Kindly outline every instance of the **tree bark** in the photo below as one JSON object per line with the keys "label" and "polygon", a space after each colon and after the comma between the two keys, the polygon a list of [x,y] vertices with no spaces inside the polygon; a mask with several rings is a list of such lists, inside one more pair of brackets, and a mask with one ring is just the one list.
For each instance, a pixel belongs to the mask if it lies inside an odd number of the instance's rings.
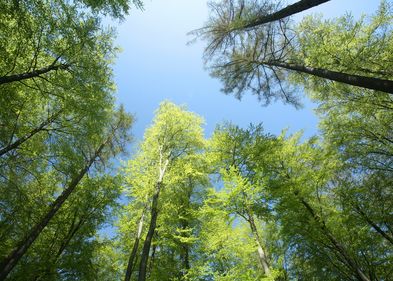
{"label": "tree bark", "polygon": [[1,156],[7,153],[12,150],[17,148],[36,134],[41,131],[47,126],[56,120],[56,119],[60,114],[62,110],[60,110],[51,116],[46,120],[42,122],[39,126],[35,128],[28,133],[6,146],[0,149],[0,156]]}
{"label": "tree bark", "polygon": [[[148,273],[147,278],[150,278],[152,271],[154,265],[156,252],[157,248],[157,244],[154,244],[152,248],[151,258],[150,259],[148,269]],[[157,235],[157,232],[155,232],[154,235]]]}
{"label": "tree bark", "polygon": [[337,82],[343,83],[354,86],[388,93],[393,95],[393,81],[384,79],[368,77],[364,76],[351,74],[323,69],[319,68],[315,68],[302,65],[275,61],[261,61],[263,62],[257,62],[258,64],[282,68],[308,74],[322,78]]}
{"label": "tree bark", "polygon": [[349,267],[352,269],[355,276],[358,280],[365,281],[370,281],[370,280],[363,272],[356,262],[350,255],[345,248],[334,236],[327,227],[325,223],[315,212],[311,205],[309,205],[307,201],[300,197],[300,201],[311,215],[315,221],[319,224],[320,228],[322,231],[327,237],[332,244],[334,248],[343,258]]}
{"label": "tree bark", "polygon": [[137,256],[137,252],[141,235],[143,226],[145,211],[146,210],[143,210],[138,226],[137,235],[135,239],[132,251],[128,262],[127,269],[125,277],[125,281],[129,281],[131,277],[132,273],[132,271],[136,262]]}
{"label": "tree bark", "polygon": [[264,16],[259,17],[247,24],[241,27],[241,29],[245,29],[254,27],[271,22],[282,19],[284,18],[298,13],[314,7],[329,1],[330,0],[302,0],[290,5],[289,5],[278,11]]}
{"label": "tree bark", "polygon": [[150,249],[156,226],[158,214],[158,202],[159,196],[163,182],[164,176],[169,163],[169,159],[166,159],[163,164],[164,158],[162,151],[162,146],[159,150],[160,155],[159,158],[159,176],[155,187],[155,191],[153,195],[151,209],[151,217],[148,232],[145,239],[142,251],[140,264],[139,265],[139,270],[138,281],[145,281],[146,279],[147,268],[149,256]]}
{"label": "tree bark", "polygon": [[49,210],[46,214],[32,229],[25,239],[21,241],[17,247],[0,263],[0,280],[5,280],[8,275],[36,239],[54,216],[63,204],[79,183],[100,154],[109,140],[108,138],[104,143],[101,144],[89,161],[85,166],[71,181],[66,189],[58,196],[54,202],[50,205]]}
{"label": "tree bark", "polygon": [[261,240],[258,232],[256,226],[253,216],[250,214],[248,214],[248,221],[254,237],[254,239],[257,245],[257,249],[260,263],[263,269],[266,276],[269,276],[270,274],[270,269],[268,261],[267,256],[262,246]]}
{"label": "tree bark", "polygon": [[48,73],[49,72],[58,70],[62,69],[66,69],[70,67],[70,65],[66,64],[58,64],[56,65],[52,64],[52,65],[39,69],[28,72],[0,77],[0,85],[3,84],[20,81],[40,76],[42,74]]}
{"label": "tree bark", "polygon": [[162,182],[158,181],[156,185],[156,189],[152,199],[151,214],[151,218],[149,227],[148,232],[145,239],[142,251],[139,269],[138,281],[145,281],[146,279],[146,271],[148,262],[149,254],[153,236],[155,231],[158,214],[158,201],[159,195],[161,188]]}
{"label": "tree bark", "polygon": [[190,269],[190,265],[189,254],[189,249],[188,245],[184,245],[183,248],[184,251],[183,264],[186,271],[187,273]]}

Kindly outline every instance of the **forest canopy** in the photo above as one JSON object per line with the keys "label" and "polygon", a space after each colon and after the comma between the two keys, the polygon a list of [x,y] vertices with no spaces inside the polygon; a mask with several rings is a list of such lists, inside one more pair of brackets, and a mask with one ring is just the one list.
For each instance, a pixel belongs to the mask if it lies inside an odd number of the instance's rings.
{"label": "forest canopy", "polygon": [[393,280],[393,24],[393,2],[381,1],[378,9],[358,18],[348,13],[327,19],[320,15],[309,15],[295,21],[294,16],[330,1],[218,0],[209,2],[209,17],[204,26],[191,33],[205,44],[204,62],[212,77],[220,81],[223,92],[240,99],[245,95],[254,94],[263,107],[277,100],[300,109],[306,98],[316,103],[320,132],[309,138],[301,132],[290,133],[283,127],[280,134],[269,134],[261,123],[241,127],[229,118],[217,125],[211,134],[205,132],[205,117],[167,99],[161,102],[141,140],[134,142],[133,125],[138,118],[118,102],[113,68],[119,49],[115,44],[115,28],[102,24],[109,18],[117,22],[124,20],[132,9],[144,9],[142,1],[112,0],[67,1],[63,0],[4,0],[0,5],[0,280],[53,281],[57,280],[220,281],[358,280],[362,281]]}

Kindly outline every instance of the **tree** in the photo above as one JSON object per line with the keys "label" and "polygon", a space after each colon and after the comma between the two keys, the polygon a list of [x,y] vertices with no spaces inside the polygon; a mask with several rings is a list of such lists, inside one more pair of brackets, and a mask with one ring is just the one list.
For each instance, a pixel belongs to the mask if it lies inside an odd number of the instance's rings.
{"label": "tree", "polygon": [[27,255],[23,257],[17,266],[7,280],[19,280],[23,279],[32,280],[66,280],[73,279],[94,280],[98,279],[96,269],[98,262],[95,253],[108,245],[108,241],[96,238],[99,234],[99,229],[103,227],[111,221],[113,215],[113,210],[117,208],[117,199],[120,195],[120,186],[119,177],[114,177],[98,171],[95,173],[90,173],[90,177],[83,179],[76,190],[70,196],[34,243],[30,248]]}
{"label": "tree", "polygon": [[[388,278],[389,274],[384,267],[389,266],[390,261],[384,259],[387,252],[383,250],[384,240],[374,235],[374,245],[367,244],[373,231],[371,228],[362,228],[357,220],[348,211],[350,203],[341,197],[342,192],[347,189],[347,186],[341,186],[338,180],[345,166],[340,160],[337,153],[318,145],[315,141],[298,144],[298,136],[287,140],[277,154],[273,156],[277,170],[271,175],[268,186],[276,203],[274,207],[276,213],[282,227],[281,237],[293,247],[294,255],[291,262],[296,262],[294,269],[296,273],[306,279],[317,276],[321,278],[353,278],[357,280],[377,280],[381,278]],[[297,261],[301,255],[300,263],[308,259],[304,267],[299,265]],[[382,263],[379,271],[376,266],[377,260]],[[272,167],[265,169],[265,171],[272,171]],[[327,270],[318,270],[318,268],[330,268]],[[329,272],[327,276],[325,272]]]}
{"label": "tree", "polygon": [[[111,65],[116,49],[112,45],[113,31],[101,29],[98,15],[90,13],[77,2],[72,4],[60,1],[53,3],[49,1],[4,1],[0,4],[2,12],[0,16],[1,35],[8,40],[1,40],[0,47],[3,59],[0,65],[1,81],[6,83],[1,84],[0,111],[1,134],[0,141],[1,150],[0,171],[1,236],[3,242],[0,251],[2,260],[25,239],[31,228],[31,221],[37,222],[44,217],[48,207],[62,191],[61,187],[66,187],[67,182],[72,191],[78,181],[78,175],[83,176],[85,164],[94,158],[94,148],[98,153],[99,144],[97,140],[105,135],[115,112],[113,105],[113,86]],[[19,257],[28,247],[30,241],[24,245]],[[39,233],[43,223],[32,237]],[[115,150],[120,146],[114,145]]]}
{"label": "tree", "polygon": [[[123,151],[125,143],[130,139],[127,131],[132,120],[122,109],[114,110],[114,86],[111,65],[117,50],[113,45],[113,29],[101,26],[100,17],[106,14],[121,19],[128,11],[132,1],[2,1],[0,5],[1,12],[0,16],[1,36],[8,40],[1,40],[0,51],[3,59],[0,64],[0,207],[0,236],[3,243],[0,247],[1,277],[43,279],[53,278],[64,279],[80,276],[85,280],[94,280],[94,274],[83,268],[82,263],[88,268],[92,267],[89,254],[98,253],[103,244],[94,234],[107,218],[108,209],[115,206],[118,188],[110,175],[109,180],[98,176],[110,172],[110,157]],[[107,191],[112,179],[113,193]],[[107,195],[105,199],[99,199],[101,191]],[[85,200],[78,202],[73,196],[79,196]],[[133,1],[134,4],[140,5],[141,1]],[[94,192],[93,179],[97,186]],[[116,129],[116,119],[119,125]]]}
{"label": "tree", "polygon": [[271,276],[271,271],[270,258],[268,257],[264,241],[256,222],[259,219],[265,219],[267,205],[265,205],[265,197],[261,183],[256,180],[253,161],[255,161],[249,153],[254,150],[260,150],[259,153],[264,154],[263,147],[267,150],[273,146],[274,138],[263,135],[263,130],[260,125],[248,130],[243,130],[233,125],[229,124],[225,126],[217,128],[212,138],[211,146],[209,147],[211,156],[216,159],[220,159],[217,165],[221,168],[220,173],[223,178],[224,184],[224,189],[219,193],[223,193],[223,207],[227,209],[229,213],[238,216],[248,224],[256,245],[259,261],[263,272],[267,277]]}
{"label": "tree", "polygon": [[255,241],[253,238],[248,225],[242,221],[237,222],[235,218],[223,206],[222,193],[220,194],[213,189],[209,189],[208,193],[203,205],[198,211],[198,216],[201,222],[201,228],[199,233],[195,251],[198,257],[191,268],[187,277],[191,280],[214,280],[227,281],[236,279],[241,280],[261,280],[263,276],[256,253]]}
{"label": "tree", "polygon": [[[313,59],[304,50],[303,44],[305,44],[298,33],[291,31],[295,28],[289,20],[282,20],[246,29],[241,28],[249,18],[255,18],[261,8],[258,3],[220,3],[212,6],[213,14],[206,26],[196,33],[209,42],[205,50],[206,61],[213,76],[219,78],[224,84],[223,93],[233,93],[239,99],[247,90],[258,96],[261,101],[267,104],[273,99],[280,99],[287,103],[300,105],[290,77],[293,73],[308,74],[304,77],[319,77],[329,81],[333,81],[359,87],[379,91],[374,95],[384,95],[380,92],[392,94],[393,84],[391,76],[382,76],[377,72],[384,72],[383,69],[368,71],[362,71],[351,69],[350,64],[345,67],[340,63],[325,63],[321,58]],[[392,36],[389,29],[379,28],[380,33],[371,31],[370,36],[366,42],[359,41],[359,49],[369,50],[369,44],[374,41],[376,37],[383,38]],[[390,11],[382,6],[377,15],[388,20]],[[307,36],[312,37],[310,30],[303,29],[302,39]],[[348,25],[343,29],[337,28],[337,32],[343,34],[352,26]],[[323,56],[334,58],[334,53],[325,52]],[[266,3],[263,8],[270,9]],[[326,41],[325,44],[331,44],[331,41]],[[313,48],[319,48],[316,43]],[[367,57],[368,62],[371,57]]]}
{"label": "tree", "polygon": [[150,217],[147,233],[144,241],[140,259],[138,275],[138,280],[145,280],[146,278],[150,250],[157,225],[158,214],[160,211],[160,204],[164,204],[159,201],[163,188],[169,185],[178,172],[176,170],[187,164],[188,161],[192,161],[195,154],[202,149],[204,143],[201,125],[203,120],[194,114],[186,111],[182,108],[168,102],[164,102],[160,106],[156,114],[152,127],[146,131],[143,143],[141,144],[139,152],[133,160],[129,163],[130,168],[131,184],[135,192],[144,194],[137,196],[144,201],[147,195],[149,201],[145,203],[150,205],[149,213]]}
{"label": "tree", "polygon": [[67,199],[75,189],[79,183],[92,166],[99,158],[104,159],[105,149],[112,147],[116,149],[116,142],[119,141],[122,143],[122,139],[116,139],[119,137],[127,136],[126,132],[131,124],[131,120],[129,116],[125,115],[123,111],[119,111],[117,118],[112,125],[110,125],[106,134],[102,139],[98,139],[98,145],[86,161],[86,163],[80,171],[72,177],[67,186],[63,191],[49,207],[46,213],[35,226],[33,226],[29,233],[6,258],[1,261],[1,268],[0,279],[5,279],[10,272],[15,266],[31,245],[37,238],[50,221],[55,215]]}

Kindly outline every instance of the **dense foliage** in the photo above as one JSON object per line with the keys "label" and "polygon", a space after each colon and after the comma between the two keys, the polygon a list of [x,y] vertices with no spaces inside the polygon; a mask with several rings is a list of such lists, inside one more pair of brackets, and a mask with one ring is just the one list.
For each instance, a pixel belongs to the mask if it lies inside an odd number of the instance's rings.
{"label": "dense foliage", "polygon": [[[321,134],[306,140],[301,133],[290,135],[283,131],[278,137],[265,132],[261,123],[242,128],[230,122],[219,124],[209,138],[204,135],[202,117],[168,101],[162,102],[131,159],[121,165],[116,157],[125,151],[131,139],[129,130],[134,119],[120,106],[116,106],[112,66],[117,49],[113,44],[113,30],[102,25],[100,17],[108,15],[121,20],[132,6],[141,7],[141,1],[61,1],[9,0],[0,2],[0,205],[0,280],[182,280],[186,281],[275,280],[393,280],[393,95],[382,85],[390,85],[393,75],[391,68],[393,45],[391,2],[382,1],[377,13],[356,20],[349,15],[326,20],[319,16],[310,16],[295,24],[288,16],[326,1],[304,1],[285,7],[275,1],[227,0],[210,3],[212,14],[206,26],[196,33],[208,40],[206,56],[213,75],[224,82],[224,92],[233,93],[239,98],[246,92],[255,93],[264,104],[278,98],[299,107],[301,91],[318,104]],[[379,87],[364,87],[355,80],[359,78]]]}

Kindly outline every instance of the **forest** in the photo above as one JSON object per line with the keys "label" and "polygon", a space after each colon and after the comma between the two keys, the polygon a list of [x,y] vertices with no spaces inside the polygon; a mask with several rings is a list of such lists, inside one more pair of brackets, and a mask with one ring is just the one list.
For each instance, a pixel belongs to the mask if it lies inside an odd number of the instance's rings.
{"label": "forest", "polygon": [[213,134],[205,134],[205,117],[167,99],[161,102],[141,140],[134,138],[133,127],[139,119],[117,101],[117,91],[113,67],[120,49],[115,43],[116,25],[108,26],[107,21],[119,23],[133,11],[146,9],[142,0],[1,0],[0,5],[0,281],[94,281],[237,281],[342,281],[393,281],[393,1],[381,0],[377,9],[357,18],[344,12],[332,18],[303,14],[332,1],[339,7],[339,0],[215,0],[208,2],[209,15],[203,26],[190,32],[190,36],[205,46],[201,59],[210,75],[220,83],[223,93],[235,99],[251,96],[263,108],[277,102],[301,110],[305,99],[317,104],[319,133],[308,138],[301,131],[293,133],[282,127],[280,135],[267,132],[261,123],[239,126],[228,116],[227,121],[216,124]]}

